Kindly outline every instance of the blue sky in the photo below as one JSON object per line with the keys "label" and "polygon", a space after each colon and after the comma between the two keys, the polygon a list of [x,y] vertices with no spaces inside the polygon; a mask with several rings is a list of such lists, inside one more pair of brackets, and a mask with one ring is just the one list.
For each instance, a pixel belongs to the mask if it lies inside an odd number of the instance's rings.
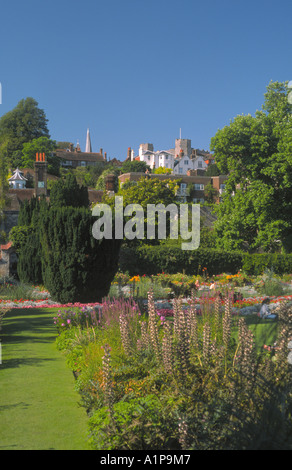
{"label": "blue sky", "polygon": [[0,116],[14,108],[21,99],[30,96],[36,99],[47,116],[51,137],[56,140],[80,142],[81,150],[85,149],[86,129],[90,128],[93,152],[103,148],[110,158],[125,160],[128,146],[137,153],[140,143],[152,142],[156,150],[172,148],[182,128],[182,138],[191,139],[193,148],[210,149],[210,138],[238,114],[254,114],[263,104],[266,87],[270,81],[292,80],[291,44],[292,0],[203,0],[78,0],[41,1],[31,0],[2,0],[0,7],[0,78],[3,92]]}

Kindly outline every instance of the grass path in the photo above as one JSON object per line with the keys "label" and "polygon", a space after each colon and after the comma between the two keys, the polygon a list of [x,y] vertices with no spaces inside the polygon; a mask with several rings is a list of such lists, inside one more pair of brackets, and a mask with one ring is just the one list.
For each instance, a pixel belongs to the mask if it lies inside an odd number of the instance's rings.
{"label": "grass path", "polygon": [[55,346],[56,330],[53,323],[54,309],[14,309],[4,317],[0,335],[2,348],[2,364],[0,364],[0,450],[87,450],[87,418],[85,410],[78,405],[79,395],[74,389],[74,378],[71,371],[66,366],[65,359]]}

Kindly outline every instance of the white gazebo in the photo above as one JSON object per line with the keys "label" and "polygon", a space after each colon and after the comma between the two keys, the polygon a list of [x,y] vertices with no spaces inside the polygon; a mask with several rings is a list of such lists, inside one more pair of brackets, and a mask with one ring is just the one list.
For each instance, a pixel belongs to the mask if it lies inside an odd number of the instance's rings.
{"label": "white gazebo", "polygon": [[24,177],[22,172],[17,168],[13,173],[13,176],[8,179],[10,188],[17,189],[25,189],[26,187],[26,183],[27,179]]}

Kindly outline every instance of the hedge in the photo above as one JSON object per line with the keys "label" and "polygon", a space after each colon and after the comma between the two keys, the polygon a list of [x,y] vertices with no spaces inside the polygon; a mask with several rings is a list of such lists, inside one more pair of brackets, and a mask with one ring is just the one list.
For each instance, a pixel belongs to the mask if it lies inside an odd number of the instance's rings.
{"label": "hedge", "polygon": [[120,270],[124,272],[128,271],[130,275],[152,275],[163,272],[173,274],[180,272],[184,272],[189,275],[194,274],[202,274],[204,268],[206,268],[209,275],[219,274],[225,272],[235,274],[242,268],[242,253],[238,252],[224,252],[216,250],[212,250],[202,249],[190,251],[184,251],[179,247],[153,246],[145,245],[138,247],[133,247],[123,246],[120,252],[119,266]]}
{"label": "hedge", "polygon": [[207,274],[212,275],[223,273],[235,274],[240,270],[250,275],[262,275],[266,269],[271,269],[276,274],[292,273],[292,254],[264,253],[266,254],[250,254],[238,252],[232,252],[207,249],[200,249],[192,251],[183,251],[180,247],[152,246],[147,245],[136,247],[131,247],[124,245],[120,252],[119,265],[119,269],[124,272],[128,271],[130,275],[154,275],[162,272],[173,274],[180,272],[184,272],[189,275],[194,274],[202,274],[203,268],[207,268]]}
{"label": "hedge", "polygon": [[246,274],[253,275],[261,275],[267,269],[273,270],[274,273],[279,275],[292,273],[292,254],[266,253],[261,254],[244,254],[243,258],[243,262],[242,269]]}

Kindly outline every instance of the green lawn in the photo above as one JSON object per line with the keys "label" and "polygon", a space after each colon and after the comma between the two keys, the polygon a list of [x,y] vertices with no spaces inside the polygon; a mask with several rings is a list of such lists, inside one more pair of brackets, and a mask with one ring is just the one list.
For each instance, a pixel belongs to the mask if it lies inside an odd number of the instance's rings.
{"label": "green lawn", "polygon": [[54,309],[14,309],[4,317],[2,330],[0,334],[2,349],[2,364],[0,364],[0,450],[88,450],[87,439],[87,416],[84,408],[79,407],[78,401],[79,397],[78,392],[74,391],[74,377],[66,365],[64,356],[56,349],[55,341],[57,332],[53,323]]}

